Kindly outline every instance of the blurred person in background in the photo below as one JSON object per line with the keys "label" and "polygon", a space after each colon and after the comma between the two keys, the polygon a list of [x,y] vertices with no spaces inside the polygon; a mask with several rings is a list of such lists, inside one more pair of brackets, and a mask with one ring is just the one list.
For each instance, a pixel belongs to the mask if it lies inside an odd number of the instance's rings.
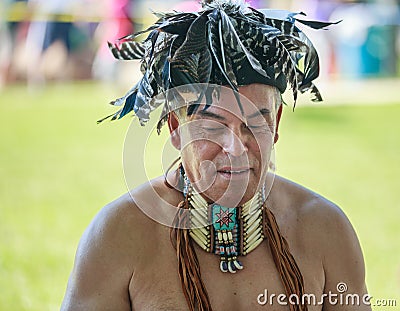
{"label": "blurred person in background", "polygon": [[2,43],[0,47],[0,87],[5,84],[13,81],[21,77],[21,71],[18,63],[20,59],[19,55],[26,38],[26,34],[29,22],[23,20],[19,20],[17,15],[13,12],[18,12],[18,8],[25,6],[28,0],[10,0],[0,3],[0,12],[1,16],[0,21],[0,39]]}
{"label": "blurred person in background", "polygon": [[98,48],[93,62],[92,73],[93,78],[108,81],[113,80],[116,75],[117,63],[110,53],[108,48],[107,42],[113,42],[120,38],[132,33],[134,30],[132,21],[130,17],[133,1],[131,0],[103,0],[100,5],[102,13],[101,14],[104,18],[99,24],[95,33],[95,40],[97,43]]}
{"label": "blurred person in background", "polygon": [[339,17],[344,20],[336,29],[333,36],[335,52],[337,59],[338,72],[344,77],[349,78],[361,78],[392,77],[397,75],[398,57],[399,52],[396,49],[396,41],[399,45],[400,15],[400,11],[399,7],[394,0],[387,0],[383,1],[344,1],[332,11],[331,18],[335,19]]}
{"label": "blurred person in background", "polygon": [[[0,89],[4,85],[7,79],[8,75],[9,67],[11,62],[12,50],[12,42],[10,32],[6,20],[3,16],[0,16],[0,40],[3,44],[0,45]],[[0,12],[4,15],[7,11],[5,3],[0,3]]]}
{"label": "blurred person in background", "polygon": [[[296,25],[303,24],[319,30],[332,24],[303,20],[300,15],[282,11],[254,10],[241,1],[218,0],[204,3],[200,13],[156,13],[160,20],[149,28],[150,34],[144,42],[135,42],[133,36],[110,46],[117,59],[141,59],[143,78],[124,96],[113,102],[122,108],[109,117],[115,121],[133,111],[143,126],[147,122],[152,111],[162,104],[163,110],[157,129],[168,123],[172,145],[180,152],[179,165],[165,174],[130,191],[101,210],[81,238],[61,310],[262,310],[266,309],[299,311],[312,310],[372,310],[368,304],[363,255],[356,235],[349,221],[339,207],[321,196],[295,183],[273,174],[272,151],[279,137],[278,129],[283,107],[281,95],[290,85],[295,103],[299,92],[310,91],[315,102],[323,99],[313,82],[319,75],[318,55],[312,43]],[[360,297],[359,304],[335,303],[326,297],[344,292]],[[300,54],[305,60],[299,66]]]}
{"label": "blurred person in background", "polygon": [[25,56],[30,59],[27,63],[27,76],[28,84],[33,85],[41,85],[47,80],[61,80],[79,77],[80,76],[90,76],[82,72],[85,66],[89,69],[92,57],[89,54],[81,57],[90,60],[90,64],[83,62],[76,64],[79,59],[72,57],[82,48],[90,51],[90,46],[84,46],[90,36],[90,28],[88,23],[78,23],[77,18],[86,14],[79,12],[85,8],[87,1],[79,0],[68,1],[58,0],[29,0],[28,5],[32,13],[32,18],[27,35]]}

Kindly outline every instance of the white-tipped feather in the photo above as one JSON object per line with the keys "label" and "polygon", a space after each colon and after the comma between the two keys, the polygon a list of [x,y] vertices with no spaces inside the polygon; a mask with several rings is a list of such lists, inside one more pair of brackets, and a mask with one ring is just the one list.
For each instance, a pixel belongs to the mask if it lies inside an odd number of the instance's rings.
{"label": "white-tipped feather", "polygon": [[[167,90],[183,84],[204,83],[224,83],[224,78],[232,89],[237,90],[238,86],[250,83],[238,79],[247,76],[242,70],[253,70],[265,78],[265,84],[275,85],[282,93],[286,88],[286,82],[292,87],[295,104],[298,92],[310,90],[316,101],[323,99],[312,81],[319,75],[319,61],[318,56],[311,42],[294,23],[298,22],[315,29],[325,29],[330,23],[297,19],[297,15],[306,15],[302,13],[291,13],[287,11],[267,10],[254,10],[245,0],[220,0],[208,1],[204,0],[203,9],[198,12],[184,12],[156,13],[158,21],[145,30],[124,37],[116,44],[108,44],[116,59],[141,59],[143,76],[136,95],[129,97],[133,90],[113,103],[117,105],[124,105],[123,109],[110,116],[113,120],[121,117],[133,111],[143,126],[149,119],[149,115],[161,102],[153,99]],[[150,32],[149,36],[142,42],[134,41],[138,34]],[[157,127],[158,132],[167,119],[163,116]],[[298,55],[304,56],[304,68],[299,65]],[[164,111],[168,111],[168,101],[164,101]],[[239,99],[237,99],[239,107],[243,109]],[[250,68],[244,69],[249,64]]]}

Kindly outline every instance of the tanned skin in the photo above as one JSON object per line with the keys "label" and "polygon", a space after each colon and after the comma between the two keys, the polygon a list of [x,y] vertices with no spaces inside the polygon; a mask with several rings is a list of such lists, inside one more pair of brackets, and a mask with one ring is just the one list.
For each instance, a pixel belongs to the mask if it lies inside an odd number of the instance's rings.
{"label": "tanned skin", "polygon": [[[158,177],[125,194],[102,209],[89,226],[82,237],[76,254],[75,263],[61,308],[62,311],[144,310],[152,311],[189,310],[178,274],[177,256],[170,240],[170,228],[154,220],[143,212],[143,206],[150,206],[152,211],[163,213],[167,205],[176,206],[184,199],[181,192],[166,185],[163,177]],[[372,309],[361,301],[360,305],[332,304],[325,299],[324,303],[318,304],[325,293],[337,294],[337,283],[347,283],[347,293],[359,295],[360,301],[367,292],[365,282],[365,270],[362,252],[356,235],[348,219],[338,206],[319,195],[285,178],[276,176],[267,198],[267,205],[274,214],[282,234],[286,240],[304,278],[305,293],[315,295],[317,304],[309,305],[308,310],[341,311],[367,311]],[[240,258],[245,268],[236,274],[222,273],[219,269],[219,257],[204,251],[195,244],[195,248],[200,264],[202,277],[208,292],[213,310],[289,310],[289,306],[278,303],[277,296],[284,293],[282,282],[273,261],[267,239],[252,252]],[[241,152],[235,141],[219,149],[201,149],[201,145],[182,150],[180,133],[176,131],[179,127],[179,118],[172,114],[169,122],[173,145],[182,151],[182,160],[186,170],[195,177],[197,166],[192,164],[200,158],[222,159],[228,153]],[[249,169],[255,180],[261,158],[257,149],[252,149],[251,140],[247,135],[245,122],[216,107],[212,112],[223,118],[219,121],[226,124],[242,142],[254,168]],[[257,107],[273,109],[272,88],[258,84],[241,87],[240,92],[255,102]],[[275,298],[264,305],[260,305],[257,298],[266,291]],[[282,110],[274,112],[275,128],[273,143],[277,140],[277,130]],[[171,172],[168,180],[176,181],[177,173]],[[223,188],[222,176],[218,185]],[[218,195],[218,191],[208,196]],[[264,102],[265,97],[272,99]]]}

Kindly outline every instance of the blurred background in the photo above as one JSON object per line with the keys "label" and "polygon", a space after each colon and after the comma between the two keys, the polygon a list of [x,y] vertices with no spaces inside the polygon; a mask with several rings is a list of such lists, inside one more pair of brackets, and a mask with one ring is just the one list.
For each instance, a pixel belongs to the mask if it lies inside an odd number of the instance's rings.
{"label": "blurred background", "polygon": [[[168,132],[164,129],[160,137],[151,136],[151,145],[146,140],[156,120],[143,129],[135,119],[127,117],[117,122],[107,122],[97,125],[95,121],[116,110],[108,102],[123,95],[139,78],[139,63],[115,61],[108,50],[107,43],[144,28],[156,20],[151,11],[193,11],[201,7],[196,1],[92,0],[38,0],[24,1],[0,0],[0,283],[0,310],[58,310],[62,300],[80,236],[100,208],[132,187],[163,173],[164,142],[168,140]],[[276,148],[277,173],[320,193],[341,206],[350,219],[359,237],[366,261],[368,290],[373,297],[374,310],[400,310],[400,201],[398,195],[400,168],[400,95],[400,0],[353,1],[337,0],[255,0],[250,2],[254,8],[275,8],[307,13],[306,19],[343,22],[321,31],[304,30],[314,43],[321,58],[321,76],[316,82],[324,98],[323,103],[310,103],[308,94],[302,95],[293,113],[288,91],[288,104],[280,131],[280,139]],[[131,163],[135,179],[126,185],[122,161]],[[130,149],[123,159],[124,147]],[[129,140],[124,140],[129,127]]]}

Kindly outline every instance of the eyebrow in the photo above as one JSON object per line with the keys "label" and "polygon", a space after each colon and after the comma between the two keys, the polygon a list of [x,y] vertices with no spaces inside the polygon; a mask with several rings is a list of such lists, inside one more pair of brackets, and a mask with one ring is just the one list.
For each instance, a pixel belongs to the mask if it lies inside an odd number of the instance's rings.
{"label": "eyebrow", "polygon": [[263,116],[269,115],[271,114],[271,110],[270,110],[266,108],[261,108],[260,110],[248,116],[247,115],[247,119],[253,118],[259,116],[261,114]]}
{"label": "eyebrow", "polygon": [[[216,114],[207,110],[202,109],[197,112],[197,114],[203,117],[213,118],[214,119],[224,121],[222,120],[226,120],[224,117],[218,114]],[[261,108],[260,110],[246,117],[249,119],[259,116],[260,114],[263,116],[270,115],[271,113],[271,111],[269,109],[265,108]]]}
{"label": "eyebrow", "polygon": [[222,116],[209,111],[202,109],[198,111],[197,114],[201,115],[199,116],[207,117],[219,120],[227,120]]}

